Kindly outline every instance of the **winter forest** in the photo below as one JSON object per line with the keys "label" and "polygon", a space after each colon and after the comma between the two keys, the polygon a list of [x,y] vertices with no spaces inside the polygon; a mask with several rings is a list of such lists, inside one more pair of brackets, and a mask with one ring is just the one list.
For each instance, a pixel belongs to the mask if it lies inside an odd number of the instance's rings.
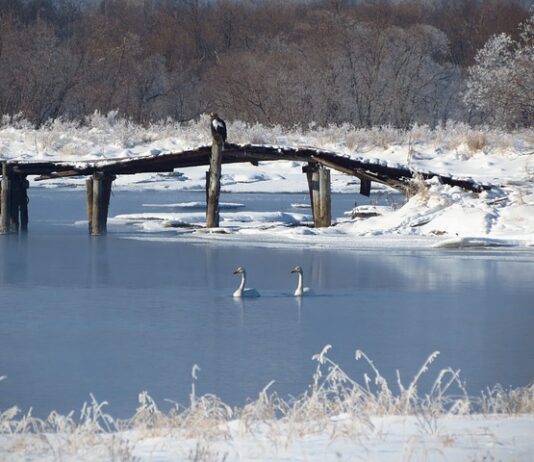
{"label": "winter forest", "polygon": [[357,127],[389,126],[404,129],[420,123],[434,128],[455,121],[478,125],[513,128],[530,127],[534,121],[534,17],[528,3],[505,0],[366,0],[261,1],[255,0],[107,0],[83,3],[70,0],[1,0],[0,5],[0,113],[28,120],[37,126],[58,118],[83,122],[87,114],[115,112],[141,125],[160,120],[189,121],[210,110],[217,110],[227,119],[290,127],[349,123]]}

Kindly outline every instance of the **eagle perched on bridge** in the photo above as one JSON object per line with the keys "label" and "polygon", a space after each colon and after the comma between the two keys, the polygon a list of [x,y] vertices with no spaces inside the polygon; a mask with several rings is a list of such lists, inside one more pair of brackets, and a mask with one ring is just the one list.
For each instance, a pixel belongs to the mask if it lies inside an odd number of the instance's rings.
{"label": "eagle perched on bridge", "polygon": [[226,140],[227,136],[227,131],[225,121],[219,118],[217,113],[211,112],[209,114],[211,121],[211,132],[213,137],[218,143],[223,145]]}

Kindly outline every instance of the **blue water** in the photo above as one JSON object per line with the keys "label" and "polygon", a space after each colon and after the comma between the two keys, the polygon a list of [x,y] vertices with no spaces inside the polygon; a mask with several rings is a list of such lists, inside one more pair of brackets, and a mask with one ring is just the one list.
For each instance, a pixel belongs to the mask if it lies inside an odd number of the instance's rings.
{"label": "blue water", "polygon": [[[526,251],[337,251],[333,249],[270,248],[191,242],[187,240],[149,241],[126,239],[137,231],[127,227],[112,230],[106,237],[90,238],[85,227],[71,224],[85,218],[83,191],[31,191],[29,235],[0,237],[0,374],[9,377],[0,383],[0,410],[14,404],[41,417],[54,409],[63,412],[79,409],[90,393],[110,403],[108,409],[114,416],[125,417],[134,413],[139,392],[146,389],[165,409],[167,399],[187,403],[191,385],[191,367],[200,365],[197,393],[215,393],[231,404],[243,404],[274,379],[273,389],[284,395],[305,392],[315,366],[310,357],[328,344],[333,345],[331,356],[359,381],[369,369],[354,360],[355,349],[363,349],[393,385],[397,368],[407,383],[431,351],[441,351],[425,383],[435,378],[442,367],[459,368],[471,394],[499,382],[507,386],[528,385],[534,378],[534,253]],[[119,192],[113,195],[110,214],[145,211],[140,204],[201,201],[201,193]],[[307,201],[303,195],[231,194],[222,200],[245,203],[247,210],[289,210],[290,203]],[[237,301],[230,297],[239,280],[231,272],[238,264],[247,267],[250,285],[263,293],[260,299]],[[313,287],[318,295],[299,301],[290,295],[297,281],[289,272],[297,263],[305,269],[306,284]],[[339,216],[354,205],[355,196],[334,196],[334,214]]]}

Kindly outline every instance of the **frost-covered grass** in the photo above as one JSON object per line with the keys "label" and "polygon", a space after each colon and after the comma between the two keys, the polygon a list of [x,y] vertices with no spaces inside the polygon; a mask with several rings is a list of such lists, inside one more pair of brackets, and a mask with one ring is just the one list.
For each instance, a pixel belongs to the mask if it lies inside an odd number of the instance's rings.
{"label": "frost-covered grass", "polygon": [[[6,150],[10,142],[19,143],[19,147],[25,146],[23,156],[63,156],[67,158],[83,157],[88,155],[107,156],[120,153],[141,154],[151,154],[151,145],[161,143],[166,151],[174,145],[177,151],[210,143],[209,120],[207,116],[188,123],[178,123],[170,120],[154,123],[148,126],[141,126],[119,117],[115,111],[105,115],[96,113],[86,119],[84,123],[56,120],[43,125],[38,130],[24,119],[4,116],[0,123],[0,144],[4,158],[17,157],[16,146]],[[462,123],[452,123],[433,129],[427,126],[415,126],[408,130],[401,130],[386,126],[362,130],[347,123],[339,126],[319,127],[312,125],[306,128],[297,127],[290,129],[279,126],[268,126],[235,121],[228,123],[229,141],[233,143],[300,146],[314,146],[349,153],[364,152],[378,148],[382,150],[401,145],[416,151],[418,146],[436,146],[442,149],[455,149],[468,153],[493,150],[522,149],[532,150],[534,143],[534,129],[507,131],[491,128],[474,128]]]}
{"label": "frost-covered grass", "polygon": [[[432,172],[502,185],[534,175],[534,128],[509,132],[487,128],[472,128],[464,124],[454,123],[433,129],[426,126],[414,126],[409,131],[385,127],[359,129],[347,124],[336,126],[286,129],[280,126],[267,127],[262,125],[235,121],[228,124],[229,142],[241,144],[249,143],[280,146],[313,147],[392,166],[403,165],[418,171]],[[0,125],[0,158],[24,161],[53,159],[77,162],[159,155],[191,149],[211,142],[207,115],[197,121],[181,124],[171,121],[155,123],[147,127],[136,125],[113,112],[106,115],[95,113],[82,124],[58,120],[36,129],[23,119],[4,117]],[[264,162],[257,168],[247,164],[225,165],[223,169],[223,189],[239,191],[304,191],[306,186],[299,164],[294,162]],[[164,174],[143,174],[131,176],[120,176],[115,183],[115,187],[191,189],[203,189],[205,167],[185,168],[181,177]],[[350,190],[350,183],[354,178],[336,173],[333,177],[333,190],[342,192]],[[71,184],[83,186],[83,180],[67,179],[39,183],[44,186]]]}
{"label": "frost-covered grass", "polygon": [[457,371],[449,368],[440,371],[426,391],[421,390],[421,380],[439,353],[432,353],[409,383],[403,383],[398,372],[395,386],[387,382],[373,362],[362,351],[356,351],[355,359],[365,361],[370,371],[361,383],[348,376],[328,355],[328,346],[312,358],[318,363],[310,385],[302,395],[286,399],[271,391],[272,383],[267,385],[256,398],[242,407],[230,407],[214,395],[197,396],[195,390],[198,368],[194,368],[190,399],[186,407],[176,403],[169,412],[163,412],[146,391],[139,394],[139,405],[133,417],[125,420],[115,419],[105,412],[105,402],[99,403],[93,398],[83,406],[79,414],[72,412],[65,416],[53,412],[45,419],[34,418],[30,412],[22,416],[16,407],[0,412],[0,459],[5,460],[49,461],[94,460],[194,460],[198,461],[253,460],[435,460],[432,455],[439,454],[445,460],[526,460],[534,446],[531,436],[534,425],[534,385],[510,390],[497,386],[475,397],[468,394]]}

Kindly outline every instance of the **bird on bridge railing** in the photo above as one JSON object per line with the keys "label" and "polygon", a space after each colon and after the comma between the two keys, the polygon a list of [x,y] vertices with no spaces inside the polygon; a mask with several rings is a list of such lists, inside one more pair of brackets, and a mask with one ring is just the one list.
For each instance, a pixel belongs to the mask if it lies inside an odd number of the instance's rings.
{"label": "bird on bridge railing", "polygon": [[227,131],[225,121],[219,118],[218,114],[214,112],[210,112],[209,114],[211,121],[211,132],[213,137],[217,143],[223,145],[223,147],[227,137]]}

